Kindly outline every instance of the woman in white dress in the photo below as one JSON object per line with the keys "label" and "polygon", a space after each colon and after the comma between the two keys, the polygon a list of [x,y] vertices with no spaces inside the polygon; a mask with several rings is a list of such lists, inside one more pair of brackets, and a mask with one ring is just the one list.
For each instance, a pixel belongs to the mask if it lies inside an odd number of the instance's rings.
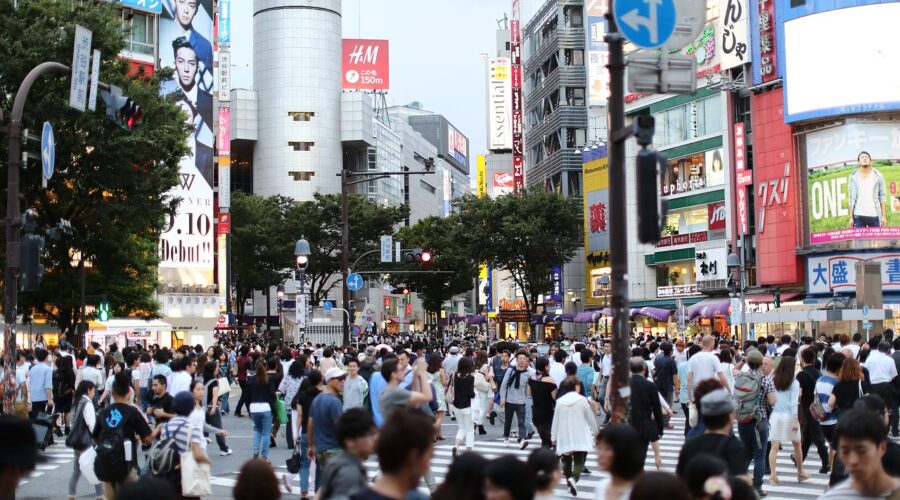
{"label": "woman in white dress", "polygon": [[[776,468],[778,450],[782,442],[792,442],[795,457],[801,457],[801,436],[798,415],[798,403],[801,391],[799,383],[795,378],[795,358],[790,356],[783,356],[778,366],[773,372],[773,382],[776,399],[770,421],[770,433],[771,451],[769,455],[769,464],[771,471],[770,482],[775,485],[780,484]],[[810,474],[804,471],[802,461],[797,460],[797,479],[801,482],[810,478]]]}

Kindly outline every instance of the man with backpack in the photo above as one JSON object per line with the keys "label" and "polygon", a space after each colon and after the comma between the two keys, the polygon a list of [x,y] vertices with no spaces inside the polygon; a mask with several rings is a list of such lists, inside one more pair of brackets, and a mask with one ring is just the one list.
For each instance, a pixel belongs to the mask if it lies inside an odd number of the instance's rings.
{"label": "man with backpack", "polygon": [[770,405],[774,405],[776,397],[774,385],[771,380],[760,372],[760,368],[763,362],[763,355],[757,349],[750,349],[747,354],[746,359],[749,370],[735,375],[734,386],[734,392],[737,405],[736,414],[739,436],[744,445],[748,465],[752,460],[754,464],[753,479],[753,485],[760,497],[764,497],[768,495],[762,488],[768,439],[768,410]]}
{"label": "man with backpack", "polygon": [[176,395],[173,404],[175,416],[161,427],[160,440],[154,442],[150,452],[149,467],[152,474],[171,483],[176,490],[181,491],[180,455],[190,449],[196,462],[210,464],[208,456],[204,453],[202,443],[203,437],[202,430],[193,425],[188,419],[195,406],[193,396],[186,391]]}
{"label": "man with backpack", "polygon": [[148,445],[153,441],[154,435],[138,408],[130,403],[130,395],[131,380],[128,374],[120,373],[115,376],[112,386],[113,404],[108,406],[98,414],[96,425],[93,432],[96,454],[94,465],[95,474],[104,484],[105,497],[110,500],[115,498],[117,490],[124,482],[136,479],[137,449],[135,436],[138,436],[143,443]]}

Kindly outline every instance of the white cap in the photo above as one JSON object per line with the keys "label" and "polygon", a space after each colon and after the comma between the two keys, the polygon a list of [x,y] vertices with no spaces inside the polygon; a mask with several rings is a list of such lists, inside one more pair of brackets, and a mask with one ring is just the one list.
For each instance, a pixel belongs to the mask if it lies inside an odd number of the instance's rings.
{"label": "white cap", "polygon": [[346,373],[341,369],[336,367],[331,367],[333,368],[328,369],[325,375],[325,383],[333,379],[345,377]]}

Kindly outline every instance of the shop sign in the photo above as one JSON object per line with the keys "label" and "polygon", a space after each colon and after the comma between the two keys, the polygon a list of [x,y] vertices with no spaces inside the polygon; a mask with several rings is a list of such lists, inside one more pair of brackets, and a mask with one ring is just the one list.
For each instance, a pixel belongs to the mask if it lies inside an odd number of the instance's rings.
{"label": "shop sign", "polygon": [[900,253],[847,253],[818,256],[812,256],[807,259],[807,273],[808,289],[810,294],[829,294],[833,292],[854,292],[856,288],[856,262],[877,262],[881,263],[882,287],[883,292],[900,292]]}
{"label": "shop sign", "polygon": [[720,202],[716,203],[708,204],[708,225],[709,239],[711,240],[723,238],[725,237],[725,233],[727,221],[727,214],[724,202]]}
{"label": "shop sign", "polygon": [[757,189],[757,202],[759,206],[759,215],[757,219],[758,223],[759,233],[763,233],[765,230],[767,211],[778,209],[787,210],[790,179],[790,175],[791,165],[789,161],[784,164],[784,173],[783,177],[759,182]]}
{"label": "shop sign", "polygon": [[775,29],[774,0],[758,0],[759,24],[759,51],[760,55],[759,68],[761,78],[763,83],[777,79]]}
{"label": "shop sign", "polygon": [[691,244],[708,241],[708,231],[700,231],[698,232],[665,236],[660,239],[656,246],[659,247],[664,247],[687,244]]}
{"label": "shop sign", "polygon": [[657,295],[659,298],[695,295],[699,294],[696,284],[689,284],[687,285],[679,285],[658,287],[657,291]]}

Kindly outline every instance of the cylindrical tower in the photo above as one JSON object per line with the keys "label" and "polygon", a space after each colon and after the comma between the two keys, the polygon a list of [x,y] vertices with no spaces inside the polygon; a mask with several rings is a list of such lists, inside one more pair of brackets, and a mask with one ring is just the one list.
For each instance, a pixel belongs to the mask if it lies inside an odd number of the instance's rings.
{"label": "cylindrical tower", "polygon": [[342,43],[341,0],[254,0],[254,84],[257,94],[258,139],[254,150],[254,193],[263,196],[279,194],[299,200],[310,200],[315,192],[327,194],[340,192],[340,179],[336,176],[342,167],[341,124],[341,57]]}

